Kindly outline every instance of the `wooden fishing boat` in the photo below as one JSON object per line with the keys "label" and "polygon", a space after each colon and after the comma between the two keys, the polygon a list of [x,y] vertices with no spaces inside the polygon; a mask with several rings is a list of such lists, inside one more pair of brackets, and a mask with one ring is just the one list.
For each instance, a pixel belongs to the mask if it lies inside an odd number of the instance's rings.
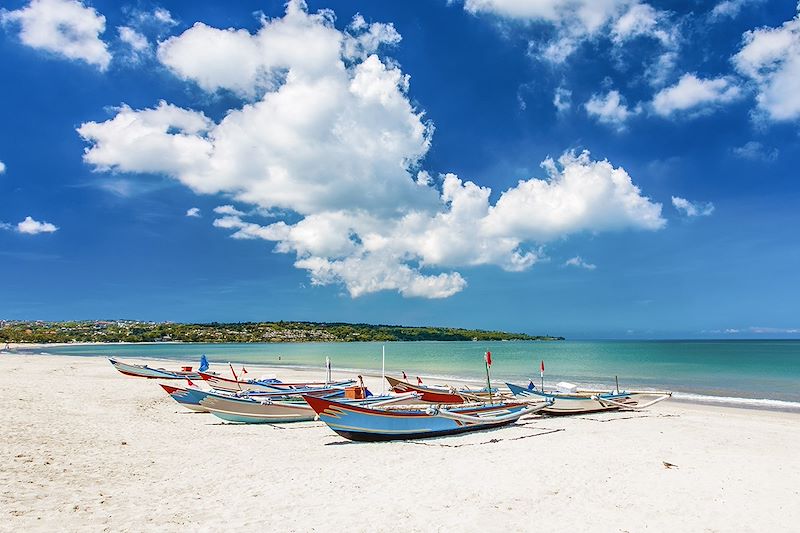
{"label": "wooden fishing boat", "polygon": [[293,400],[283,395],[274,400],[269,397],[261,397],[237,396],[232,393],[210,391],[192,387],[184,388],[161,384],[164,389],[176,402],[193,411],[210,413],[229,422],[248,423],[273,423],[311,420],[315,417],[313,412],[302,398],[297,397]]}
{"label": "wooden fishing boat", "polygon": [[206,397],[203,391],[194,387],[183,388],[165,384],[159,384],[177,403],[190,410],[197,412],[209,412],[200,403],[202,399]]}
{"label": "wooden fishing boat", "polygon": [[339,435],[352,441],[380,441],[401,440],[438,437],[505,426],[513,423],[523,416],[535,413],[548,405],[545,401],[540,404],[485,404],[447,408],[432,405],[425,408],[408,408],[393,410],[345,403],[328,399],[304,396],[304,398],[323,422]]}
{"label": "wooden fishing boat", "polygon": [[[219,395],[209,395],[200,403],[208,412],[228,422],[253,424],[266,423],[281,423],[313,420],[317,415],[303,398],[295,399],[289,398],[281,400],[233,397],[223,397]],[[374,396],[369,398],[357,400],[350,400],[342,398],[335,393],[324,398],[331,399],[335,397],[343,403],[355,405],[386,406],[418,401],[418,395],[414,393],[398,396]]]}
{"label": "wooden fishing boat", "polygon": [[201,379],[200,373],[191,371],[191,367],[183,367],[187,370],[174,371],[158,368],[153,368],[147,365],[131,364],[123,362],[113,358],[109,358],[110,363],[120,372],[123,374],[136,377],[142,377],[152,379]]}
{"label": "wooden fishing boat", "polygon": [[[255,393],[245,396],[240,396],[230,393],[207,391],[192,387],[184,388],[161,384],[163,388],[174,399],[183,406],[194,411],[210,413],[228,422],[253,424],[264,423],[281,423],[314,420],[315,414],[306,401],[296,394],[283,395]],[[342,400],[342,401],[381,406],[406,402],[418,402],[419,395],[412,393],[399,396],[375,396],[361,400]],[[327,388],[325,398],[339,398],[345,393],[341,390]],[[316,394],[322,394],[323,390],[305,389]]]}
{"label": "wooden fishing boat", "polygon": [[[393,391],[398,393],[415,392],[419,393],[423,402],[439,404],[456,404],[479,400],[490,400],[489,391],[486,388],[474,390],[466,388],[456,389],[452,387],[438,386],[429,386],[414,384],[389,376],[385,376]],[[491,393],[497,395],[497,390],[493,389]]]}
{"label": "wooden fishing boat", "polygon": [[309,421],[315,419],[315,414],[303,400],[277,400],[267,399],[259,400],[252,398],[229,396],[228,397],[218,394],[209,394],[201,402],[202,407],[213,415],[228,422],[253,424],[258,423],[280,423],[304,421]]}
{"label": "wooden fishing boat", "polygon": [[270,392],[312,387],[324,387],[328,386],[339,387],[343,387],[351,385],[356,382],[352,380],[339,382],[328,384],[321,382],[289,383],[282,383],[276,380],[247,380],[231,379],[215,374],[204,372],[199,372],[199,376],[209,384],[213,389],[232,392],[251,391],[266,391]]}
{"label": "wooden fishing boat", "polygon": [[[519,399],[544,400],[551,399],[553,404],[542,410],[543,414],[554,416],[594,413],[624,409],[637,410],[646,408],[671,396],[671,392],[663,391],[597,391],[577,390],[573,392],[543,391],[533,388],[527,388],[512,384],[506,383],[512,394]],[[644,404],[639,404],[638,398],[645,396],[657,396],[654,400]]]}
{"label": "wooden fishing boat", "polygon": [[343,395],[342,389],[330,388],[311,388],[295,389],[289,392],[285,391],[244,391],[236,393],[228,391],[204,390],[195,386],[185,387],[179,387],[170,385],[160,384],[165,391],[177,402],[188,409],[201,412],[209,412],[201,404],[202,400],[212,395],[227,397],[251,398],[259,401],[272,400],[288,400],[293,398],[297,401],[304,403],[301,397],[302,394],[317,396],[336,396]]}
{"label": "wooden fishing boat", "polygon": [[[313,412],[300,395],[322,396],[332,398],[342,398],[346,392],[340,388],[306,388],[272,392],[250,391],[235,393],[224,391],[205,390],[195,387],[182,387],[160,384],[165,391],[178,403],[188,409],[198,412],[209,412],[229,422],[246,423],[275,423],[307,420],[314,417]],[[418,395],[410,394],[403,397],[371,397],[360,401],[364,403],[377,403],[381,401],[389,403],[396,403],[402,400],[418,401]]]}

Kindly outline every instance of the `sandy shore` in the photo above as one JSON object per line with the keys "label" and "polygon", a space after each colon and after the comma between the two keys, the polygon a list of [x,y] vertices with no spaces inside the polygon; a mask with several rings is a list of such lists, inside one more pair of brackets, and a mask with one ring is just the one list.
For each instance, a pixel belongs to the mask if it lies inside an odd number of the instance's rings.
{"label": "sandy shore", "polygon": [[[210,415],[185,412],[152,381],[122,376],[102,358],[0,354],[0,397],[4,417],[0,429],[0,504],[2,529],[28,531],[152,531],[252,527],[274,531],[454,531],[520,531],[544,529],[554,531],[785,531],[800,527],[800,464],[796,452],[800,436],[800,415],[665,402],[646,412],[528,420],[501,430],[426,441],[366,444],[348,443],[318,421],[280,426],[222,424]],[[282,379],[321,378],[297,371],[256,369],[250,372],[277,373]],[[367,378],[373,391],[382,388],[374,378]]]}

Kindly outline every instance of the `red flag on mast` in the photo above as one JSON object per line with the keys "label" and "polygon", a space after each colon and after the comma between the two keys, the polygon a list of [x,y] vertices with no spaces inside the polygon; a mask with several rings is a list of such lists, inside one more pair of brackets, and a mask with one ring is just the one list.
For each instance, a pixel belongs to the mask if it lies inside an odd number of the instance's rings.
{"label": "red flag on mast", "polygon": [[485,352],[485,359],[487,366],[491,366],[492,364],[491,352],[490,351],[486,351],[488,352]]}
{"label": "red flag on mast", "polygon": [[541,377],[543,377],[545,369],[544,363],[543,359],[541,362],[540,369],[540,373]]}

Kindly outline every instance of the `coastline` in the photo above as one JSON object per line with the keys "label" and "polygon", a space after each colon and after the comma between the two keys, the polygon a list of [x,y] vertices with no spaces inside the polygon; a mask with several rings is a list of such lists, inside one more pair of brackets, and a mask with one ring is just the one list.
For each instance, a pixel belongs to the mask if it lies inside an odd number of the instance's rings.
{"label": "coastline", "polygon": [[[800,469],[793,452],[800,437],[798,414],[665,402],[641,412],[558,418],[532,418],[503,429],[425,441],[363,444],[344,441],[319,422],[278,425],[231,425],[182,409],[151,380],[122,376],[102,358],[6,354],[0,357],[0,397],[7,423],[0,425],[3,491],[0,500],[9,528],[29,531],[68,530],[175,531],[201,527],[266,527],[288,531],[339,531],[345,523],[350,530],[471,531],[543,529],[591,531],[667,531],[680,522],[682,531],[750,531],[783,530],[800,520],[797,504]],[[277,369],[282,380],[320,378],[322,371]],[[413,476],[413,490],[392,491],[397,477]],[[367,386],[380,392],[380,381],[365,375]],[[252,376],[272,367],[252,368]],[[334,378],[349,375],[335,369]],[[222,372],[226,365],[211,365]]]}
{"label": "coastline", "polygon": [[[218,353],[207,352],[211,361],[224,362],[231,361],[238,365],[244,364],[248,367],[268,367],[269,372],[322,371],[324,357],[298,359],[288,354],[280,364],[277,355],[283,351],[279,348],[275,356],[266,360],[260,357],[255,361],[246,356],[237,360],[237,348],[254,346],[250,343],[224,344],[173,342],[121,342],[29,343],[8,343],[8,352],[3,351],[4,345],[0,345],[0,357],[4,353],[39,354],[43,355],[93,357],[105,358],[113,355],[124,360],[161,361],[166,368],[177,365],[182,356],[164,356],[164,350],[159,351],[157,346],[181,346],[180,352],[196,365],[195,353],[191,357],[186,353],[192,346],[203,345],[208,350],[229,347],[234,351],[230,354],[223,350],[224,357],[220,358]],[[646,385],[639,385],[620,372],[620,381],[626,380],[628,390],[672,390],[674,402],[770,411],[800,412],[800,401],[790,398],[754,395],[744,389],[738,394],[712,392],[708,393],[701,390],[677,387],[655,383]],[[442,368],[435,369],[400,363],[400,367],[420,376],[428,383],[481,386],[485,385],[485,378],[476,378],[472,372],[464,373],[465,368],[442,372]],[[333,356],[334,368],[355,375],[359,373],[380,378],[380,364],[377,369],[373,362],[369,368],[361,366],[358,361],[341,362],[342,358]],[[569,376],[547,378],[547,383],[551,386],[558,381],[569,381],[591,389],[610,389],[614,383],[582,379]],[[133,348],[137,346],[148,347],[143,351],[134,350],[135,354],[100,351],[81,353],[77,351],[51,354],[47,349],[70,348],[112,348],[116,347]],[[326,343],[309,343],[311,353],[327,353]],[[284,343],[284,349],[300,347],[304,344]],[[388,374],[399,374],[398,368],[386,370]],[[435,341],[418,341],[424,345],[439,344]],[[493,381],[503,383],[503,376],[494,377]],[[276,345],[266,343],[256,350]],[[399,344],[411,345],[414,341],[407,341]],[[512,382],[519,382],[515,377]],[[341,343],[333,343],[338,347]]]}

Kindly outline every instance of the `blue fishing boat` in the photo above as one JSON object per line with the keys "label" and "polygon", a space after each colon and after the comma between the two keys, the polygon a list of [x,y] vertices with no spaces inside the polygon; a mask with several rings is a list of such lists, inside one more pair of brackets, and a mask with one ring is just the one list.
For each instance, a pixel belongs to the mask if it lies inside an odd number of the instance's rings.
{"label": "blue fishing boat", "polygon": [[437,437],[494,428],[512,424],[522,417],[536,412],[544,408],[549,403],[531,404],[503,404],[468,406],[462,406],[447,408],[431,405],[424,409],[408,408],[393,410],[350,404],[323,398],[303,396],[321,420],[342,437],[355,441],[379,441],[402,440]]}

